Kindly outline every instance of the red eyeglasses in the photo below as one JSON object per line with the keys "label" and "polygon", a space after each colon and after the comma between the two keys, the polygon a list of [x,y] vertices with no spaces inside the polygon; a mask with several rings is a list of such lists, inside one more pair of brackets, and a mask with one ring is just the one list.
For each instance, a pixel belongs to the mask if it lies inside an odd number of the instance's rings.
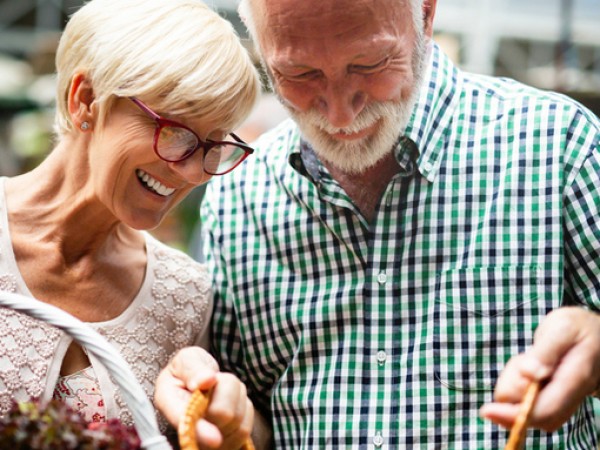
{"label": "red eyeglasses", "polygon": [[162,117],[153,111],[139,99],[130,96],[130,100],[156,122],[153,146],[155,152],[162,160],[170,162],[178,162],[187,159],[200,148],[204,150],[203,163],[203,171],[210,175],[223,175],[231,171],[236,167],[247,157],[255,151],[233,133],[228,134],[236,141],[226,141],[202,140],[194,131],[182,124]]}

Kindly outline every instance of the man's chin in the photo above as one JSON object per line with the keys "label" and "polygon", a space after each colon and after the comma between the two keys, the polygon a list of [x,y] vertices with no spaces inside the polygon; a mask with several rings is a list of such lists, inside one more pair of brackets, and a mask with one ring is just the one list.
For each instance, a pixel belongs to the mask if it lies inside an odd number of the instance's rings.
{"label": "man's chin", "polygon": [[348,174],[359,175],[375,165],[391,152],[391,145],[386,150],[381,149],[374,151],[370,138],[362,138],[351,143],[345,142],[334,145],[326,145],[321,141],[315,142],[309,141],[319,159],[327,165],[332,166],[341,171]]}

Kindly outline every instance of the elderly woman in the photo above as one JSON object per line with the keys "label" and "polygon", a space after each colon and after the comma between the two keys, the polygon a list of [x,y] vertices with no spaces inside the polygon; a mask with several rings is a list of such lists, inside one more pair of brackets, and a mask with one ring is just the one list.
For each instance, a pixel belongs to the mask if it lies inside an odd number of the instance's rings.
{"label": "elderly woman", "polygon": [[[182,253],[163,245],[144,231],[155,227],[194,187],[232,170],[253,151],[231,132],[247,117],[261,89],[255,68],[230,24],[198,0],[93,0],[73,14],[60,41],[56,59],[58,79],[55,147],[39,167],[24,175],[0,179],[0,289],[31,296],[69,312],[108,338],[122,353],[151,398],[157,376],[175,352],[185,346],[202,345],[211,312],[210,280],[204,268]],[[94,422],[116,417],[131,423],[130,413],[111,377],[93,356],[62,332],[19,313],[0,308],[0,415],[7,412],[11,400],[60,398]],[[211,372],[196,382],[219,386],[213,393],[215,407],[205,417],[218,427],[207,433],[208,445],[234,448],[246,437],[253,413],[242,384],[233,377]]]}

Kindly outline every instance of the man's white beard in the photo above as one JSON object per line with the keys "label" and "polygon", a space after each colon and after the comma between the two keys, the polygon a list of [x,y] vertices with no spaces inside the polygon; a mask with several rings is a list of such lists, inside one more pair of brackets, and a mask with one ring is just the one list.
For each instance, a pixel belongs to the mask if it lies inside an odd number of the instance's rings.
{"label": "man's white beard", "polygon": [[[409,98],[406,100],[371,103],[362,110],[349,127],[339,128],[331,126],[325,117],[314,108],[307,111],[301,112],[287,106],[288,111],[299,127],[303,136],[312,146],[315,152],[320,159],[328,162],[339,169],[350,174],[358,174],[375,165],[390,153],[399,137],[403,134],[411,117],[421,84],[424,70],[424,62],[427,52],[424,37],[420,35],[417,39],[413,60],[414,83]],[[335,139],[331,136],[337,133],[353,134],[373,125],[377,124],[375,132],[365,138],[349,141]]]}
{"label": "man's white beard", "polygon": [[[389,154],[400,134],[406,127],[411,115],[413,103],[388,101],[370,104],[361,111],[350,127],[342,128],[337,128],[330,125],[326,118],[314,109],[304,112],[290,110],[289,112],[299,126],[303,136],[311,145],[319,158],[330,163],[344,172],[352,174],[360,173],[373,166]],[[349,141],[334,139],[332,135],[338,133],[355,133],[371,126],[376,123],[377,127],[373,134],[363,138]]]}

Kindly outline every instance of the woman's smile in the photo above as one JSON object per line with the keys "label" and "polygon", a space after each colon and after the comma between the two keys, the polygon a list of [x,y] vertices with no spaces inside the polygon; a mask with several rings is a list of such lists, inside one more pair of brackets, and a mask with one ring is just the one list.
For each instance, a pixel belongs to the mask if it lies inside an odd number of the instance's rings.
{"label": "woman's smile", "polygon": [[169,196],[175,192],[175,189],[166,186],[156,179],[151,176],[146,172],[140,169],[137,169],[136,172],[137,177],[145,188],[152,192],[161,196],[165,197]]}

